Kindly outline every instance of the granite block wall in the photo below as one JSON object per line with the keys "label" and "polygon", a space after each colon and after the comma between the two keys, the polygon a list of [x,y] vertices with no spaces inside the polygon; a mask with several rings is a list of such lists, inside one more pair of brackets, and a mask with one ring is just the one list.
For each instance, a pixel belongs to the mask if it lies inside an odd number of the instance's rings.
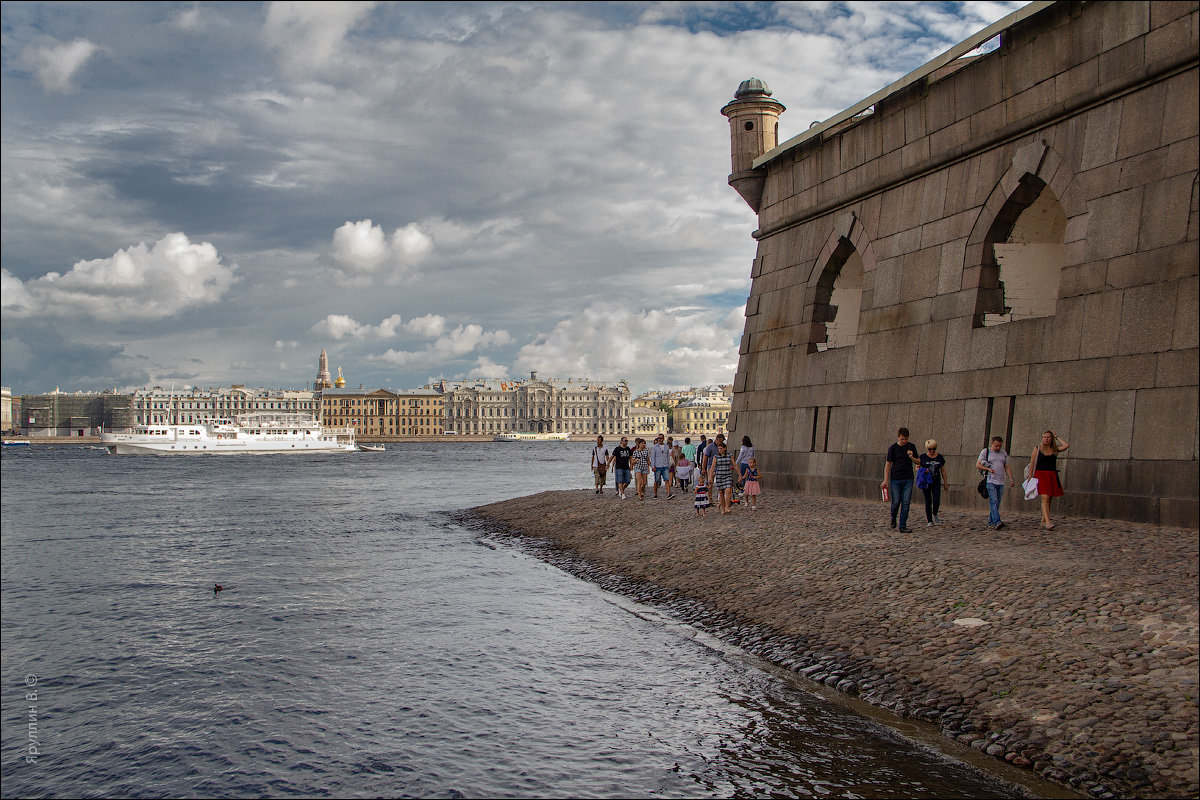
{"label": "granite block wall", "polygon": [[[1005,437],[1019,474],[1044,428],[1054,429],[1072,445],[1060,462],[1068,512],[1197,526],[1198,510],[1200,315],[1198,194],[1200,17],[1196,2],[1060,2],[1007,29],[996,52],[963,59],[877,103],[872,111],[794,146],[766,163],[753,275],[730,425],[735,436],[751,435],[772,485],[864,498],[877,496],[884,453],[902,424],[916,441],[937,438],[956,485],[951,503],[982,504],[973,493],[974,458],[992,433]],[[1049,315],[988,325],[1005,305],[1004,271],[994,252],[1037,197],[1051,197],[1067,220],[1059,251],[1057,296]],[[835,313],[827,298],[847,241],[863,260],[863,279],[857,340],[825,350],[825,323]]]}

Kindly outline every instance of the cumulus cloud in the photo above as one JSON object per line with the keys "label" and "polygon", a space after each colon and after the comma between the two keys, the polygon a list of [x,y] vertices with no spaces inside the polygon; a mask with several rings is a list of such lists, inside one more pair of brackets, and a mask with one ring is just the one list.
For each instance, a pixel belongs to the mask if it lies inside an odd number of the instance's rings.
{"label": "cumulus cloud", "polygon": [[25,61],[29,64],[37,81],[47,92],[62,93],[70,93],[76,91],[75,78],[80,70],[100,49],[95,43],[83,38],[77,38],[69,42],[63,42],[51,39],[33,44],[23,53]]}
{"label": "cumulus cloud", "polygon": [[477,323],[458,326],[447,334],[439,338],[422,349],[414,351],[401,351],[390,349],[384,353],[368,356],[372,360],[400,367],[437,367],[481,349],[506,345],[512,342],[511,336],[503,330],[487,332]]}
{"label": "cumulus cloud", "polygon": [[495,362],[486,356],[481,355],[477,359],[473,368],[457,377],[471,379],[482,379],[487,380],[508,378],[509,372],[508,368]]}
{"label": "cumulus cloud", "polygon": [[388,237],[381,226],[374,225],[370,219],[353,222],[347,222],[335,231],[327,255],[340,282],[356,286],[367,286],[378,276],[391,284],[414,278],[419,263],[432,252],[434,245],[433,238],[414,223],[398,228]]}
{"label": "cumulus cloud", "polygon": [[536,370],[545,374],[613,380],[624,378],[638,385],[677,387],[730,382],[737,366],[740,337],[744,326],[744,311],[739,307],[718,313],[693,309],[639,310],[601,303],[591,305],[579,313],[558,323],[550,333],[538,337],[520,349],[513,366],[516,373]]}
{"label": "cumulus cloud", "polygon": [[[271,342],[294,339],[299,318],[357,354],[392,347],[395,359],[416,364],[433,359],[432,340],[447,339],[460,319],[512,335],[512,343],[481,346],[432,369],[494,376],[503,366],[588,377],[626,377],[638,387],[731,380],[737,333],[720,321],[749,287],[755,216],[724,182],[729,166],[728,126],[717,112],[744,77],[762,77],[788,107],[779,131],[784,140],[868,95],[1020,3],[919,3],[379,4],[186,4],[162,11],[151,5],[82,4],[67,15],[44,15],[28,4],[5,5],[6,35],[5,51],[22,55],[5,62],[2,244],[5,321],[41,312],[63,288],[31,277],[62,270],[85,254],[111,253],[157,230],[184,230],[236,252],[246,291],[213,311],[211,332],[199,337],[196,321],[162,318],[166,304],[144,306],[164,320],[145,335],[120,324],[101,331],[93,308],[110,302],[95,289],[68,296],[58,323],[72,339],[120,342],[169,369],[194,348],[233,354],[264,382],[292,385],[298,376],[276,370]],[[386,376],[405,385],[425,377],[357,356],[356,379],[376,384]],[[386,336],[380,293],[403,282],[405,319]],[[618,321],[610,328],[576,319],[603,299]],[[36,80],[50,92],[87,86],[71,103],[47,104]],[[201,381],[246,378],[209,369]],[[706,311],[647,311],[686,304]],[[81,315],[74,331],[64,313]]]}
{"label": "cumulus cloud", "polygon": [[396,336],[402,321],[401,315],[395,314],[390,316],[377,325],[363,325],[348,315],[330,314],[311,328],[312,332],[320,336],[324,336],[339,340],[348,338],[353,339],[390,339]]}
{"label": "cumulus cloud", "polygon": [[133,320],[157,320],[216,302],[222,298],[235,281],[236,265],[224,263],[213,245],[207,242],[193,243],[182,233],[170,233],[150,247],[143,243],[118,251],[110,258],[79,261],[65,274],[51,272],[25,283],[5,270],[3,276],[3,305],[5,313],[17,319],[37,315],[68,319],[81,317],[110,322]]}
{"label": "cumulus cloud", "polygon": [[444,332],[446,325],[446,319],[440,315],[432,314],[426,314],[426,315],[410,320],[404,326],[409,332],[429,338],[440,336]]}

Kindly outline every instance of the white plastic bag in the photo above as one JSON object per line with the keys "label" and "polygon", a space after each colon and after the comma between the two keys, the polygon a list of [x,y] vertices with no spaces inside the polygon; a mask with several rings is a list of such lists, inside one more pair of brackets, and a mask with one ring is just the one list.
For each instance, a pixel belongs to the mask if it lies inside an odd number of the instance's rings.
{"label": "white plastic bag", "polygon": [[1035,477],[1031,477],[1023,482],[1022,486],[1024,490],[1024,495],[1026,500],[1030,500],[1035,499],[1038,495],[1038,479]]}

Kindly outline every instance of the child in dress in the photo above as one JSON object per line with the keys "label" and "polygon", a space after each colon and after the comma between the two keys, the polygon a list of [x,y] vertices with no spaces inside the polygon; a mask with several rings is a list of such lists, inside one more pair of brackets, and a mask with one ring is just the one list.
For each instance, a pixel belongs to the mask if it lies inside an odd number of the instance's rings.
{"label": "child in dress", "polygon": [[755,457],[750,457],[747,463],[748,467],[743,474],[745,482],[743,494],[748,499],[751,511],[756,508],[757,498],[761,495],[760,472],[758,471]]}
{"label": "child in dress", "polygon": [[697,516],[706,516],[708,508],[710,504],[708,496],[708,488],[705,482],[705,475],[701,472],[697,472],[694,505]]}

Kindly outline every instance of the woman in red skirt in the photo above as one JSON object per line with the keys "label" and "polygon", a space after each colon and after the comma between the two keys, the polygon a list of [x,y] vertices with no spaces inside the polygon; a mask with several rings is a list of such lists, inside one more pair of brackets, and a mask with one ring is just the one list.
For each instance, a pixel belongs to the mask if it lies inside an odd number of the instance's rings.
{"label": "woman in red skirt", "polygon": [[1057,454],[1069,448],[1068,443],[1061,439],[1051,430],[1046,430],[1043,434],[1039,446],[1034,449],[1031,455],[1031,473],[1038,481],[1037,490],[1041,500],[1042,526],[1048,530],[1053,530],[1055,526],[1050,520],[1050,510],[1051,498],[1064,496],[1058,476],[1057,467]]}

